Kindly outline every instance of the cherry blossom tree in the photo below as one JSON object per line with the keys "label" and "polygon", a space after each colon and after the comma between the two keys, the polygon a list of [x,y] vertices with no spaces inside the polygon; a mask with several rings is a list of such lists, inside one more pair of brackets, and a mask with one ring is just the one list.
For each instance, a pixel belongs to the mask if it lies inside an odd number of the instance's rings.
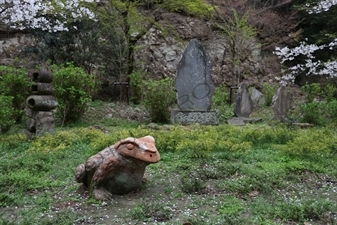
{"label": "cherry blossom tree", "polygon": [[69,29],[64,25],[69,21],[77,19],[84,16],[94,19],[95,15],[87,8],[82,6],[82,2],[94,2],[94,0],[72,0],[68,1],[56,0],[51,1],[35,0],[0,0],[0,20],[2,24],[12,28],[23,30],[28,28],[45,30],[50,32],[65,31]]}
{"label": "cherry blossom tree", "polygon": [[[321,1],[316,5],[311,8],[308,9],[308,13],[310,14],[315,13],[320,13],[324,11],[328,11],[332,6],[337,5],[337,0],[323,0]],[[307,7],[309,7],[312,5],[308,4]]]}
{"label": "cherry blossom tree", "polygon": [[[281,48],[276,46],[274,53],[280,58],[282,63],[290,62],[300,57],[304,59],[303,63],[300,63],[290,67],[284,71],[284,76],[275,78],[283,85],[287,85],[293,83],[295,79],[295,77],[301,73],[306,73],[307,76],[316,75],[324,75],[330,77],[337,77],[337,60],[331,59],[328,61],[322,61],[315,56],[315,53],[322,51],[336,51],[337,41],[337,37],[330,42],[330,43],[318,45],[314,44],[308,44],[306,40],[301,42],[297,47],[293,48],[285,47]],[[323,13],[329,10],[333,6],[337,5],[337,0],[321,0],[318,4],[313,6],[309,4],[305,5],[308,7],[307,12],[310,14],[316,14]]]}

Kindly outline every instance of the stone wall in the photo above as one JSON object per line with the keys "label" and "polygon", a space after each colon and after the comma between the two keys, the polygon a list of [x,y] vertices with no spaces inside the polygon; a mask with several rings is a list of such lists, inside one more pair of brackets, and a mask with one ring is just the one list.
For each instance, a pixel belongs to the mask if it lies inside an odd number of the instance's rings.
{"label": "stone wall", "polygon": [[31,38],[29,38],[29,34],[26,32],[24,32],[17,30],[10,29],[6,27],[2,26],[0,26],[0,65],[8,65],[13,63],[15,59],[16,58],[20,56],[20,54],[26,45],[27,46],[30,42],[31,44]]}

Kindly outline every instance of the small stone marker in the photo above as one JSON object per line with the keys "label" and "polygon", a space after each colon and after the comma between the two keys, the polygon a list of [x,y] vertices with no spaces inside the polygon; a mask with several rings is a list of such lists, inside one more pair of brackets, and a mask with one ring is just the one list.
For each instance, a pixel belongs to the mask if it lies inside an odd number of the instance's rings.
{"label": "small stone marker", "polygon": [[177,69],[177,73],[175,86],[177,93],[178,106],[180,110],[209,110],[211,106],[211,100],[214,89],[214,85],[212,81],[211,74],[211,64],[209,58],[206,53],[204,48],[200,42],[196,39],[192,39],[187,46],[179,63]]}
{"label": "small stone marker", "polygon": [[251,98],[253,102],[254,106],[254,107],[259,106],[263,106],[265,103],[265,98],[263,94],[258,90],[254,87],[253,88],[252,87],[250,91],[251,93]]}
{"label": "small stone marker", "polygon": [[238,117],[249,117],[249,116],[253,111],[253,102],[251,98],[249,93],[247,84],[243,82],[239,84],[239,89],[238,87],[236,102],[234,110],[234,114]]}
{"label": "small stone marker", "polygon": [[272,102],[272,106],[274,113],[274,119],[282,119],[286,114],[289,109],[290,109],[291,105],[292,95],[289,87],[281,86],[277,91],[277,92],[274,96]]}

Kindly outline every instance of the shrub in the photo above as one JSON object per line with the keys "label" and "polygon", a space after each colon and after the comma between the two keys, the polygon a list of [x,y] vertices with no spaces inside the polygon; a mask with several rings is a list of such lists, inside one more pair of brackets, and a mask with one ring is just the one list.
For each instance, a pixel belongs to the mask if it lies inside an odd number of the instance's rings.
{"label": "shrub", "polygon": [[270,106],[272,103],[273,97],[275,94],[277,90],[277,85],[272,85],[267,83],[263,83],[262,85],[263,91],[263,93],[265,97],[265,104],[266,106]]}
{"label": "shrub", "polygon": [[336,88],[328,83],[326,86],[322,86],[316,82],[311,84],[307,84],[302,87],[302,90],[305,92],[306,96],[305,102],[298,106],[295,112],[295,116],[298,117],[301,122],[312,123],[310,124],[316,125],[323,126],[327,124],[332,124],[337,122],[337,101],[334,97],[334,93],[336,92]]}
{"label": "shrub", "polygon": [[295,112],[295,116],[299,118],[299,121],[304,123],[308,123],[319,126],[324,126],[328,124],[331,125],[336,125],[337,121],[337,100],[334,100],[330,101],[319,101],[307,102],[299,105],[297,108]]}
{"label": "shrub", "polygon": [[169,107],[173,105],[176,101],[176,97],[174,89],[174,82],[172,78],[166,78],[158,81],[152,80],[143,81],[142,86],[143,102],[150,114],[151,120],[154,122],[159,122],[166,123],[170,121],[170,109]]}
{"label": "shrub", "polygon": [[300,118],[300,122],[313,124],[314,125],[325,125],[327,120],[325,110],[327,103],[325,102],[307,102],[309,103],[304,103],[299,105],[296,111],[296,112]]}
{"label": "shrub", "polygon": [[329,102],[335,100],[336,100],[335,95],[337,92],[337,88],[334,86],[330,84],[327,84],[323,89],[323,93],[327,102]]}
{"label": "shrub", "polygon": [[12,104],[13,97],[0,95],[0,109],[1,107],[0,116],[0,130],[4,132],[8,131],[13,124],[14,126],[15,120],[15,112],[14,108]]}
{"label": "shrub", "polygon": [[230,96],[228,89],[225,85],[221,85],[217,87],[216,86],[214,93],[212,97],[212,108],[214,109],[218,109],[219,111],[220,119],[221,121],[225,121],[233,117],[234,115],[234,104],[228,104],[229,100],[229,94]]}
{"label": "shrub", "polygon": [[75,122],[81,118],[87,109],[87,104],[91,99],[90,93],[94,92],[94,88],[97,86],[97,82],[94,77],[85,73],[83,69],[75,67],[72,63],[68,63],[60,66],[54,65],[52,66],[53,70],[55,90],[55,95],[58,101],[58,110],[57,112],[62,121],[62,126],[68,122]]}
{"label": "shrub", "polygon": [[63,151],[64,150],[75,144],[81,143],[90,144],[91,153],[94,154],[115,143],[115,138],[108,135],[97,129],[80,128],[76,128],[68,131],[59,131],[52,135],[51,134],[47,134],[40,137],[36,137],[32,142],[30,149],[30,151],[37,152]]}
{"label": "shrub", "polygon": [[293,140],[289,141],[283,145],[274,145],[274,147],[280,150],[288,153],[292,155],[309,155],[311,154],[316,155],[320,155],[324,153],[335,153],[337,144],[336,139],[336,133],[330,129],[326,128],[326,129],[321,128],[319,129],[315,129],[301,130],[297,132],[298,136],[293,138]]}
{"label": "shrub", "polygon": [[318,83],[314,83],[308,84],[307,82],[307,84],[301,87],[302,91],[306,94],[306,102],[310,103],[314,101],[314,100],[319,101],[325,100],[325,101],[329,102],[335,100],[336,100],[334,96],[337,91],[337,88],[334,86],[330,84],[324,85]]}
{"label": "shrub", "polygon": [[306,93],[306,102],[309,103],[313,102],[315,98],[320,96],[322,93],[322,91],[320,85],[317,83],[311,83],[313,84],[308,84],[304,85],[301,89]]}
{"label": "shrub", "polygon": [[130,99],[130,101],[135,102],[133,103],[138,104],[140,102],[141,98],[141,92],[142,78],[143,78],[141,73],[139,72],[134,72],[129,75],[130,80],[130,84],[132,95]]}
{"label": "shrub", "polygon": [[243,141],[244,140],[252,142],[252,144],[256,145],[269,144],[285,144],[289,141],[293,140],[293,139],[296,135],[295,131],[287,129],[286,127],[280,126],[276,128],[275,128],[268,126],[262,126],[264,127],[253,128],[255,129],[246,130]]}
{"label": "shrub", "polygon": [[25,101],[29,95],[31,83],[28,76],[28,72],[22,67],[16,68],[13,66],[0,66],[0,94],[4,96],[8,96],[12,97],[12,106],[14,110],[14,118],[16,122],[20,122],[24,114]]}

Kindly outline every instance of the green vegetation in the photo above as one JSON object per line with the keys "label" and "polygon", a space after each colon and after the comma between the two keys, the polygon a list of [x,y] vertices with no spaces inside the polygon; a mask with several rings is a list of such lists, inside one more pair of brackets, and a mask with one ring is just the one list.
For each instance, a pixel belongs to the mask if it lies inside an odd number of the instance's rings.
{"label": "green vegetation", "polygon": [[292,116],[294,119],[298,119],[300,122],[304,122],[319,126],[324,126],[330,124],[335,124],[337,121],[337,100],[334,96],[337,91],[336,87],[330,84],[324,85],[326,86],[316,83],[306,84],[302,88],[305,94],[305,100],[303,103],[299,104],[296,110]]}
{"label": "green vegetation", "polygon": [[[51,66],[53,74],[53,84],[55,88],[55,93],[58,103],[57,115],[60,119],[62,125],[69,122],[76,122],[81,118],[87,109],[89,103],[96,95],[99,90],[100,81],[96,79],[96,77],[85,73],[83,69],[75,66],[71,63],[67,63],[63,65],[52,64]],[[0,130],[3,132],[7,132],[15,123],[20,125],[23,122],[25,111],[26,100],[30,93],[32,81],[31,83],[28,70],[21,67],[17,67],[13,66],[0,66],[0,105],[1,109],[0,116]]]}
{"label": "green vegetation", "polygon": [[87,108],[87,104],[91,99],[91,94],[93,95],[97,86],[97,82],[93,76],[87,74],[84,70],[79,67],[75,67],[72,63],[68,63],[60,66],[54,65],[52,66],[54,79],[53,81],[55,88],[55,95],[58,101],[58,114],[62,122],[62,125],[69,122],[75,122],[81,118],[85,112]]}
{"label": "green vegetation", "polygon": [[219,110],[219,116],[220,122],[222,122],[226,121],[234,116],[234,104],[229,104],[230,100],[230,96],[229,89],[226,85],[221,85],[217,87],[216,87],[212,97],[212,109],[216,109]]}
{"label": "green vegetation", "polygon": [[274,85],[272,84],[264,83],[262,84],[263,92],[263,93],[265,97],[265,106],[271,106],[272,104],[273,97],[276,93],[278,87],[275,83]]}
{"label": "green vegetation", "polygon": [[[233,80],[217,79],[218,83],[228,83],[217,87],[213,96],[213,108],[219,110],[222,123],[233,116],[233,105],[228,105],[229,93],[225,85],[236,86],[244,79],[251,78],[247,63],[259,65],[262,61],[254,61],[255,52],[260,56],[260,47],[273,51],[275,45],[293,45],[307,37],[307,43],[325,44],[336,38],[336,6],[321,16],[292,13],[290,9],[297,1],[283,5],[273,1],[255,1],[245,4],[233,1],[212,1],[222,6],[220,10],[203,0],[155,0],[151,1],[109,0],[102,3],[85,3],[96,15],[97,20],[81,19],[68,21],[69,31],[52,33],[37,29],[32,31],[39,44],[35,46],[27,46],[20,56],[30,53],[43,61],[52,60],[56,94],[59,104],[57,112],[63,126],[57,128],[55,135],[48,134],[28,140],[20,130],[0,135],[0,224],[189,224],[220,224],[337,224],[337,132],[334,128],[337,123],[337,112],[336,87],[332,85],[306,84],[302,89],[306,96],[286,118],[289,124],[266,125],[265,123],[238,127],[222,124],[218,126],[199,126],[157,125],[152,127],[134,119],[126,109],[127,120],[120,119],[114,103],[109,103],[102,113],[97,113],[97,108],[105,104],[101,101],[91,102],[96,96],[100,82],[108,83],[117,79],[130,82],[133,102],[147,109],[153,122],[169,123],[169,110],[176,100],[172,78],[158,80],[156,76],[146,81],[140,65],[147,62],[148,56],[135,60],[135,52],[147,44],[140,40],[155,26],[156,37],[175,44],[170,38],[173,32],[177,42],[189,39],[190,31],[181,35],[175,30],[176,24],[168,24],[159,8],[205,19],[212,32],[219,32],[228,40],[226,54],[228,65],[222,64],[223,74],[230,74]],[[137,192],[115,197],[108,201],[96,201],[89,195],[88,191],[74,181],[74,169],[90,156],[126,137],[139,137],[153,135],[162,158],[160,162],[149,166],[146,171],[147,182]],[[0,66],[0,131],[8,131],[12,125],[23,121],[25,101],[29,94],[30,84],[27,70],[21,67]],[[270,105],[277,86],[263,84],[263,92],[266,98],[266,107]],[[323,50],[314,57],[328,61],[336,58],[336,51]],[[304,129],[294,127],[292,122],[310,123],[317,126]],[[276,66],[274,71],[257,71],[262,74],[276,74],[281,71]],[[302,6],[319,1],[301,1]],[[84,118],[88,108],[95,113]],[[66,20],[73,9],[63,13]],[[67,63],[61,66],[55,64]]]}
{"label": "green vegetation", "polygon": [[175,103],[176,99],[174,88],[174,80],[171,78],[166,78],[161,80],[155,81],[157,80],[151,80],[143,81],[141,89],[142,90],[143,98],[142,96],[143,103],[146,107],[150,114],[151,119],[153,122],[157,122],[166,123],[170,121],[170,107]]}
{"label": "green vegetation", "polygon": [[15,110],[14,110],[12,102],[13,98],[12,96],[8,96],[0,95],[0,109],[1,107],[0,116],[0,131],[5,132],[9,130],[11,126],[15,124]]}
{"label": "green vegetation", "polygon": [[[192,224],[311,224],[332,224],[336,223],[337,201],[337,168],[336,164],[337,134],[335,130],[326,128],[290,129],[285,126],[249,125],[238,127],[229,125],[209,126],[192,125],[188,126],[161,126],[154,130],[145,126],[129,125],[104,127],[108,132],[92,127],[84,128],[79,127],[58,129],[54,135],[46,135],[27,142],[24,134],[5,134],[0,136],[0,172],[0,224],[139,224],[182,224],[188,222]],[[155,136],[157,147],[162,157],[159,163],[148,166],[145,175],[148,180],[138,192],[115,197],[109,201],[96,201],[90,198],[87,191],[74,181],[74,169],[90,156],[121,139],[130,136],[140,137],[146,135]]]}
{"label": "green vegetation", "polygon": [[143,74],[142,76],[141,72],[136,72],[134,71],[133,73],[129,74],[130,81],[130,85],[132,92],[132,97],[130,97],[130,101],[131,101],[136,104],[139,104],[141,100],[141,92],[142,92],[141,88],[143,81]]}
{"label": "green vegetation", "polygon": [[186,0],[182,1],[172,0],[164,0],[161,6],[169,11],[175,12],[184,13],[190,16],[205,18],[212,18],[215,12],[215,7],[210,4],[207,3],[203,0]]}
{"label": "green vegetation", "polygon": [[[13,65],[9,66],[0,66],[0,93],[2,96],[0,100],[0,104],[2,105],[1,109],[4,109],[8,113],[2,112],[0,118],[1,123],[0,124],[3,130],[7,130],[12,123],[13,118],[17,122],[21,122],[22,118],[24,114],[25,101],[29,95],[31,83],[28,76],[28,72],[25,68],[21,67],[16,67]],[[2,117],[7,115],[9,118]],[[10,105],[9,100],[12,100]]]}

